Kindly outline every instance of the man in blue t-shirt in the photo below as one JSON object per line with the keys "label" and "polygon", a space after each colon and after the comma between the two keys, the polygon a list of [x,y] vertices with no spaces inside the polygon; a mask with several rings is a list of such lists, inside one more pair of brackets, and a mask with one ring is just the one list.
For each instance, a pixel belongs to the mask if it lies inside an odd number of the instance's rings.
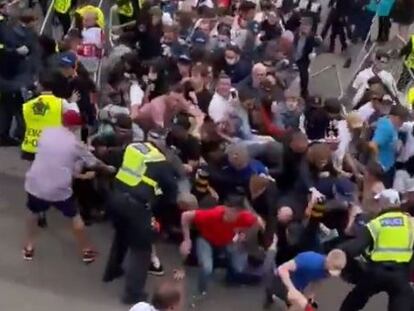
{"label": "man in blue t-shirt", "polygon": [[271,285],[267,288],[266,297],[266,302],[265,307],[270,306],[277,298],[283,301],[291,308],[298,310],[312,310],[310,306],[312,304],[314,293],[314,286],[319,282],[332,276],[339,276],[346,265],[346,254],[341,250],[335,249],[325,255],[310,251],[298,254],[295,258],[285,263],[278,267]]}
{"label": "man in blue t-shirt", "polygon": [[394,168],[396,159],[398,135],[398,131],[401,126],[408,116],[409,114],[408,110],[404,107],[400,105],[393,105],[389,115],[379,118],[377,122],[373,137],[369,145],[374,154],[377,158],[378,162],[382,165],[385,172],[385,176],[383,181],[386,188],[392,187],[395,168]]}
{"label": "man in blue t-shirt", "polygon": [[264,164],[256,159],[252,159],[249,154],[247,147],[242,144],[237,144],[237,143],[229,146],[227,151],[228,165],[224,169],[224,171],[234,178],[237,183],[244,186],[247,186],[252,176],[254,175],[269,176],[268,170]]}

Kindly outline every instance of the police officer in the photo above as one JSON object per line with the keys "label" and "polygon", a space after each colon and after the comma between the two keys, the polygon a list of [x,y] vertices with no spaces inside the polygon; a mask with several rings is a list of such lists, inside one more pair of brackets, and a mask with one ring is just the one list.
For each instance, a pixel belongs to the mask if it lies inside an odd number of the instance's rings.
{"label": "police officer", "polygon": [[39,78],[39,87],[40,95],[30,100],[23,104],[23,116],[26,128],[23,142],[21,146],[22,154],[22,158],[26,160],[33,161],[37,148],[37,143],[43,129],[49,127],[62,126],[62,114],[64,111],[71,110],[79,111],[78,107],[76,103],[79,99],[78,93],[74,92],[68,102],[64,99],[54,96],[51,91],[54,84],[53,77],[49,72],[42,72]]}
{"label": "police officer", "polygon": [[140,9],[144,1],[140,0],[116,0],[117,8],[120,24],[122,25],[138,19],[138,14],[139,16]]}
{"label": "police officer", "polygon": [[411,75],[413,73],[414,67],[414,35],[412,35],[410,39],[406,45],[402,48],[400,52],[400,56],[404,57],[404,63],[403,70],[397,84],[397,87],[399,91],[403,91],[404,88],[409,84],[412,79]]}
{"label": "police officer", "polygon": [[55,13],[59,20],[63,28],[63,29],[64,34],[66,34],[70,28],[71,26],[71,22],[70,9],[76,5],[76,0],[55,0],[53,6]]}
{"label": "police officer", "polygon": [[340,246],[347,254],[349,257],[353,258],[366,251],[366,266],[363,278],[359,279],[356,285],[343,301],[340,311],[351,311],[362,310],[368,301],[370,297],[380,292],[386,292],[389,297],[389,301],[388,310],[408,311],[411,310],[414,299],[412,290],[409,283],[409,266],[413,255],[414,235],[414,225],[411,217],[400,209],[400,200],[398,192],[392,189],[386,189],[376,196],[380,206],[384,208],[378,216],[369,222],[366,226],[355,239],[345,243]]}
{"label": "police officer", "polygon": [[15,146],[19,145],[19,141],[9,136],[13,118],[17,121],[17,127],[16,132],[17,136],[21,136],[23,131],[23,127],[20,108],[23,101],[21,89],[24,85],[23,79],[17,79],[22,63],[30,52],[28,47],[22,43],[21,39],[17,34],[12,23],[8,19],[9,4],[7,0],[0,0],[0,94],[1,98],[0,113],[0,146]]}
{"label": "police officer", "polygon": [[131,143],[119,151],[123,153],[122,163],[115,178],[113,191],[109,199],[109,205],[108,209],[115,228],[115,233],[109,257],[104,275],[104,281],[111,281],[123,274],[122,266],[123,260],[126,254],[125,286],[122,301],[129,304],[145,300],[146,296],[144,290],[148,269],[151,264],[151,254],[156,228],[156,222],[154,221],[152,208],[161,196],[165,201],[175,202],[177,195],[177,187],[173,169],[163,153],[156,147],[157,141],[164,137],[157,137],[157,139],[149,139],[153,142],[145,142]]}

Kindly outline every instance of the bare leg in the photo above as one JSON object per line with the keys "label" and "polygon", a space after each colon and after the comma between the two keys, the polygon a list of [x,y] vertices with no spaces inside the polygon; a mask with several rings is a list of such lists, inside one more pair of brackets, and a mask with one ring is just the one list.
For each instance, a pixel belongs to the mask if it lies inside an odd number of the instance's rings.
{"label": "bare leg", "polygon": [[86,237],[85,226],[80,214],[77,214],[72,220],[72,230],[79,247],[80,251],[81,252],[86,251],[84,250],[90,249],[90,243]]}
{"label": "bare leg", "polygon": [[34,240],[38,232],[37,225],[37,221],[38,217],[37,214],[35,214],[31,212],[29,212],[29,213],[26,220],[26,237],[25,244],[24,244],[26,249],[33,250],[34,248]]}

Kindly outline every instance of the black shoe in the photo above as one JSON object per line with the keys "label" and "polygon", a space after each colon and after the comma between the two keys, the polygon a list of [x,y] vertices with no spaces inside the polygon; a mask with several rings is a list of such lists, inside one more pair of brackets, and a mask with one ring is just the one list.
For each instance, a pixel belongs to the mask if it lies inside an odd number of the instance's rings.
{"label": "black shoe", "polygon": [[110,273],[105,273],[104,277],[103,278],[103,282],[110,282],[114,280],[123,276],[124,274],[124,270],[121,268],[120,268]]}
{"label": "black shoe", "polygon": [[46,215],[45,213],[41,213],[40,215],[39,213],[38,220],[38,226],[42,228],[47,228],[48,226]]}
{"label": "black shoe", "polygon": [[1,138],[0,139],[0,146],[7,147],[18,146],[20,145],[19,141],[13,138],[9,137],[3,137]]}
{"label": "black shoe", "polygon": [[159,262],[155,263],[152,262],[150,267],[148,271],[149,274],[156,276],[162,276],[166,273],[165,272],[162,265]]}

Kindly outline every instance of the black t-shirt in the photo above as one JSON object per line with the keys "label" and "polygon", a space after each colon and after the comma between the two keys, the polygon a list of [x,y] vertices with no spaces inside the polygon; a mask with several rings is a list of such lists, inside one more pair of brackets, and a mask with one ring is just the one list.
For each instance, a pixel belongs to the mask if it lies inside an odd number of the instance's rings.
{"label": "black t-shirt", "polygon": [[203,112],[207,114],[208,114],[208,109],[212,96],[213,96],[211,92],[204,88],[204,89],[199,92],[196,93],[198,104],[198,106],[201,110]]}
{"label": "black t-shirt", "polygon": [[200,159],[201,153],[201,145],[199,140],[195,137],[189,134],[186,139],[178,139],[170,135],[167,138],[167,144],[174,147],[177,151],[179,156],[183,163],[187,163],[188,161],[192,160],[196,161]]}

